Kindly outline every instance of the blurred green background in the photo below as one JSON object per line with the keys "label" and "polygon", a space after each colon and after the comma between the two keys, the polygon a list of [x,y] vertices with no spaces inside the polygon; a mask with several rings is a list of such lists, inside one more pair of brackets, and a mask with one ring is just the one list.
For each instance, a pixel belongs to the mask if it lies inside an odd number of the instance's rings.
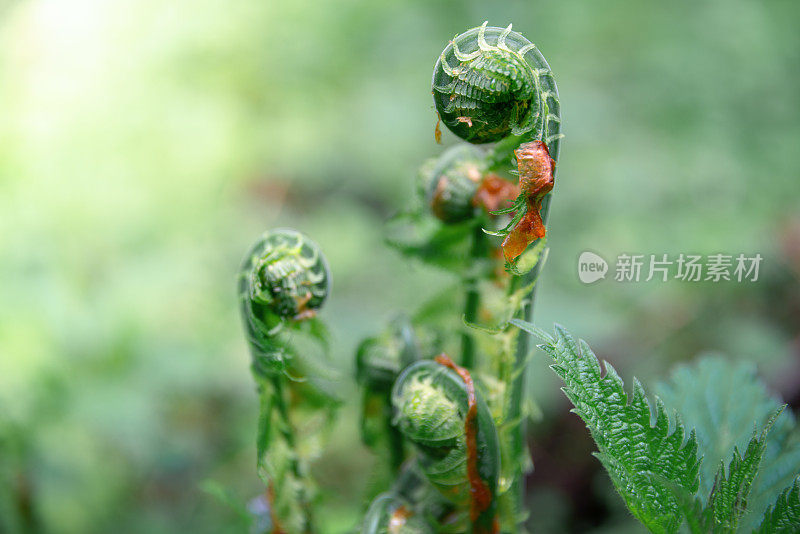
{"label": "blurred green background", "polygon": [[[674,365],[708,349],[757,362],[772,391],[797,407],[800,392],[800,3],[793,0],[434,2],[299,0],[0,0],[0,478],[0,517],[11,508],[28,511],[44,533],[243,532],[239,514],[202,489],[213,481],[242,503],[262,490],[254,469],[256,405],[233,285],[241,255],[265,228],[290,225],[310,234],[326,250],[335,278],[334,294],[323,314],[334,333],[335,364],[348,372],[357,340],[378,330],[396,310],[414,311],[420,296],[449,281],[449,275],[407,262],[382,244],[382,221],[411,202],[417,165],[443,149],[434,143],[430,72],[448,38],[487,19],[493,26],[509,24],[537,43],[550,62],[560,87],[565,133],[551,214],[550,255],[538,296],[537,324],[561,323],[591,342],[600,356],[611,360],[627,381],[635,374],[651,385]],[[532,513],[539,532],[637,531],[609,489],[581,423],[568,408],[541,354],[532,368],[532,391],[544,414],[530,429],[536,469],[529,482]],[[757,283],[579,283],[576,257],[588,248],[612,262],[619,253],[763,254]],[[343,417],[316,473],[327,492],[325,517],[333,532],[345,532],[358,522],[372,458],[357,442],[354,384],[348,377]],[[456,142],[446,131],[444,146]]]}

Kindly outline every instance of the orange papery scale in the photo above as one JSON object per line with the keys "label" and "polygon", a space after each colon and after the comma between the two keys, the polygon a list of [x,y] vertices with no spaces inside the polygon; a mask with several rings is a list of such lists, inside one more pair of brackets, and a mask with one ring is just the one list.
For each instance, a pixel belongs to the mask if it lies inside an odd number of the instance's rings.
{"label": "orange papery scale", "polygon": [[455,364],[445,353],[434,358],[436,362],[455,371],[465,383],[468,400],[468,409],[465,419],[465,436],[467,452],[467,473],[470,486],[471,501],[470,506],[470,519],[474,522],[492,503],[492,494],[485,481],[481,478],[478,468],[477,425],[477,400],[473,381],[468,370]]}
{"label": "orange papery scale", "polygon": [[485,176],[473,198],[473,205],[482,207],[490,212],[500,209],[505,204],[518,196],[520,191],[517,185],[495,174],[489,174]]}
{"label": "orange papery scale", "polygon": [[550,156],[547,145],[540,140],[522,144],[514,151],[517,161],[519,177],[519,186],[522,193],[526,198],[526,213],[506,237],[502,244],[503,251],[507,260],[513,260],[522,254],[530,243],[546,236],[546,230],[540,213],[542,199],[554,188],[554,170],[555,162]]}

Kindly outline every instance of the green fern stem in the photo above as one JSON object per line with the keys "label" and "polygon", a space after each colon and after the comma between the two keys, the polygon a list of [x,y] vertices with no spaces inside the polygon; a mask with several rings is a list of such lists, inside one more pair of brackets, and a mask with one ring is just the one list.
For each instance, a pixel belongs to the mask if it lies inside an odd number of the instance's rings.
{"label": "green fern stem", "polygon": [[[531,335],[522,330],[518,335],[513,369],[518,371],[512,382],[509,397],[509,407],[506,421],[519,421],[518,429],[514,434],[511,448],[512,458],[521,458],[526,452],[526,444],[527,428],[526,421],[522,414],[522,408],[524,400],[524,393],[527,389],[527,360],[531,347]],[[529,293],[525,296],[523,305],[515,317],[531,323],[533,318],[536,287],[534,283],[538,278],[542,264],[539,260],[533,268],[525,275],[512,277],[508,290],[509,295],[523,287],[531,287]],[[520,471],[518,475],[512,483],[511,491],[519,510],[524,506],[525,496],[524,473]],[[550,194],[545,199],[540,212],[544,223],[547,224],[550,204]]]}
{"label": "green fern stem", "polygon": [[[466,277],[464,282],[465,290],[465,300],[463,317],[467,323],[472,324],[477,322],[481,298],[481,294],[477,284],[479,280],[473,275]],[[473,233],[473,241],[470,255],[471,263],[480,262],[487,255],[487,244],[486,235],[480,226],[476,225],[475,231]],[[469,329],[465,329],[462,335],[462,344],[461,365],[473,370],[475,363],[475,341],[473,336]]]}
{"label": "green fern stem", "polygon": [[[557,87],[547,62],[538,49],[533,49],[534,62],[538,71],[542,70],[543,76],[536,76],[537,88],[541,95],[540,127],[536,130],[536,138],[547,143],[551,156],[556,163],[559,158],[561,130],[560,106]],[[519,422],[518,430],[514,433],[511,449],[513,458],[522,458],[526,451],[526,421],[522,413],[524,394],[527,389],[527,360],[531,347],[531,335],[521,330],[517,339],[514,367],[518,372],[512,383],[509,398],[509,409],[506,420]],[[509,295],[523,287],[532,287],[516,315],[520,319],[531,322],[533,318],[536,289],[536,281],[544,264],[538,260],[534,267],[524,275],[512,277],[508,290]],[[524,473],[520,471],[510,487],[516,503],[521,510],[524,505],[525,495]],[[547,227],[552,193],[548,193],[544,198],[541,205],[540,213],[543,223]],[[556,175],[556,168],[553,169],[553,179]],[[535,247],[535,242],[530,247]]]}
{"label": "green fern stem", "polygon": [[280,420],[280,426],[281,432],[290,450],[294,452],[290,459],[290,468],[295,477],[299,480],[303,482],[298,498],[301,506],[305,512],[306,526],[306,532],[311,533],[315,532],[310,495],[308,495],[308,489],[311,483],[308,479],[308,470],[303,468],[297,454],[297,440],[295,436],[295,430],[290,418],[288,405],[286,401],[286,394],[282,377],[275,375],[269,377],[273,384],[275,406]]}
{"label": "green fern stem", "polygon": [[[295,429],[290,417],[288,404],[286,398],[287,393],[282,375],[272,375],[268,377],[256,376],[260,401],[260,420],[270,427],[262,429],[258,437],[257,447],[259,451],[258,457],[259,469],[268,486],[268,494],[274,499],[276,492],[289,490],[280,486],[271,478],[277,474],[271,472],[265,457],[272,448],[273,437],[269,434],[277,430],[285,443],[290,455],[288,459],[288,469],[294,480],[300,482],[300,489],[297,494],[297,501],[291,506],[296,510],[302,510],[302,534],[312,534],[318,531],[314,526],[310,494],[307,489],[311,487],[311,481],[297,454],[297,441]],[[280,513],[273,508],[277,506],[274,501],[270,503],[272,511],[275,533],[284,532],[293,527],[280,524]]]}

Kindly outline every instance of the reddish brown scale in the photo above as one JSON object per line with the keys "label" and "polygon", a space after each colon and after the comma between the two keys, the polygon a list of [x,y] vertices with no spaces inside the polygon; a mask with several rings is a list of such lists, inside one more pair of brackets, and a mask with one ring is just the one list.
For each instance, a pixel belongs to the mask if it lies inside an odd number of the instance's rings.
{"label": "reddish brown scale", "polygon": [[526,197],[527,210],[524,216],[506,237],[502,244],[504,255],[508,260],[512,260],[521,255],[530,243],[546,236],[546,230],[540,212],[542,199],[554,188],[554,162],[545,143],[540,141],[535,141],[522,144],[515,152],[518,165],[519,179],[519,185],[522,192]]}
{"label": "reddish brown scale", "polygon": [[519,194],[519,187],[511,182],[502,178],[495,174],[488,174],[484,178],[473,199],[473,206],[481,206],[489,212],[494,211],[504,206],[507,202],[516,198]]}
{"label": "reddish brown scale", "polygon": [[414,514],[403,505],[401,505],[393,511],[390,517],[388,525],[388,534],[398,534],[406,523],[409,517],[410,517]]}
{"label": "reddish brown scale", "polygon": [[470,486],[471,499],[470,508],[470,519],[474,522],[482,512],[490,506],[492,499],[492,494],[484,480],[480,476],[478,465],[477,428],[477,402],[474,385],[470,374],[468,370],[455,364],[445,353],[434,358],[436,362],[455,371],[464,381],[466,387],[468,399],[468,409],[465,419],[465,433],[467,453],[467,473]]}
{"label": "reddish brown scale", "polygon": [[441,121],[440,117],[437,121],[435,128],[434,134],[436,143],[441,145],[442,136],[442,132],[440,126]]}

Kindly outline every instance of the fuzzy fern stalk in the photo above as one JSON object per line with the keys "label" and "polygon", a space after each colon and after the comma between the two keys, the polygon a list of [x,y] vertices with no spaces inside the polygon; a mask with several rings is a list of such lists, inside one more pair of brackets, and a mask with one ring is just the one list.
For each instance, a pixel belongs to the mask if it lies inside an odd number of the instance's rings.
{"label": "fuzzy fern stalk", "polygon": [[318,245],[299,232],[287,228],[265,232],[244,258],[239,277],[239,293],[241,313],[252,358],[252,369],[260,400],[260,410],[257,443],[257,469],[266,486],[266,494],[273,533],[306,533],[314,531],[312,510],[314,487],[308,472],[308,458],[301,454],[305,447],[292,416],[295,412],[327,410],[336,402],[307,378],[308,367],[313,365],[309,347],[297,347],[297,337],[305,337],[324,348],[326,342],[324,328],[315,315],[329,295],[331,279],[327,263]]}
{"label": "fuzzy fern stalk", "polygon": [[[357,356],[358,379],[365,391],[363,416],[365,443],[374,449],[383,464],[375,484],[377,496],[362,527],[364,532],[386,532],[393,517],[386,503],[402,503],[403,519],[423,518],[434,532],[520,532],[525,521],[523,479],[530,465],[524,437],[526,364],[529,351],[528,337],[508,325],[512,317],[531,318],[534,285],[543,259],[547,214],[553,187],[560,140],[560,109],[555,81],[547,63],[535,45],[509,27],[491,27],[486,23],[458,35],[444,47],[433,68],[432,91],[438,119],[434,133],[437,143],[442,141],[442,122],[459,141],[422,165],[417,181],[418,205],[390,221],[388,243],[407,256],[453,272],[458,282],[426,302],[398,328],[397,324],[363,344]],[[391,415],[391,426],[380,425],[386,415]],[[461,305],[461,317],[451,311],[454,305]]]}

